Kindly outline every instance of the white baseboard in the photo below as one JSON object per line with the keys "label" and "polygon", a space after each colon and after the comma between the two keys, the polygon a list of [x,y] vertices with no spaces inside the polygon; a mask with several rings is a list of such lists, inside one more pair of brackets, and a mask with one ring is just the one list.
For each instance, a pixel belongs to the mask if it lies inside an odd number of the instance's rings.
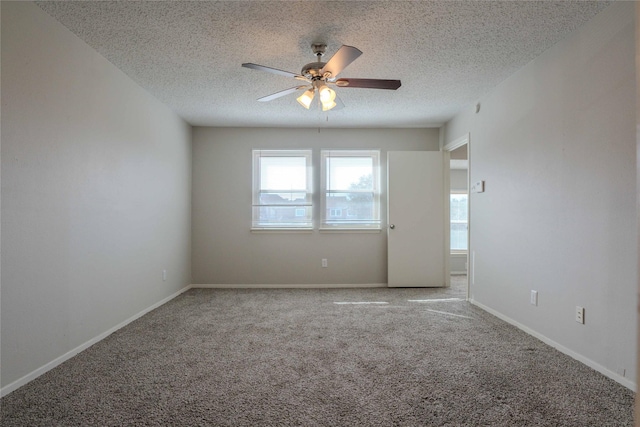
{"label": "white baseboard", "polygon": [[480,303],[471,299],[469,301],[474,305],[510,324],[520,329],[530,335],[553,347],[559,351],[588,366],[635,392],[637,387],[635,382],[614,372],[586,357],[564,346],[520,323],[504,315],[499,312]]}
{"label": "white baseboard", "polygon": [[463,271],[452,271],[451,270],[450,275],[467,275],[467,271],[465,270]]}
{"label": "white baseboard", "polygon": [[96,343],[135,320],[141,317],[151,311],[161,306],[191,288],[190,285],[154,304],[106,331],[64,354],[0,389],[0,398],[8,394],[38,377],[61,364]]}
{"label": "white baseboard", "polygon": [[201,288],[224,289],[302,289],[315,289],[338,288],[385,288],[389,286],[385,283],[368,283],[366,284],[192,284],[190,288]]}

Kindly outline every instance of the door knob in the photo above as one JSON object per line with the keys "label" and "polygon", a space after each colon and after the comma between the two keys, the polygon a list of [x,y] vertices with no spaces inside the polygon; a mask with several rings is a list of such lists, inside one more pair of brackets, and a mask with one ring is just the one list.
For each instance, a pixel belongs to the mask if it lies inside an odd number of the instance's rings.
{"label": "door knob", "polygon": [[390,224],[389,227],[390,229],[394,229],[395,227],[395,225],[394,224]]}

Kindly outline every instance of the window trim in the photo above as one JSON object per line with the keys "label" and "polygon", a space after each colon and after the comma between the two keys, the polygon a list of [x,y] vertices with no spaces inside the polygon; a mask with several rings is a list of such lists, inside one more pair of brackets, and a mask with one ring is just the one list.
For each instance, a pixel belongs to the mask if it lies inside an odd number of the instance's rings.
{"label": "window trim", "polygon": [[[314,228],[314,207],[313,200],[314,194],[312,153],[312,149],[298,149],[292,150],[286,149],[282,150],[278,149],[254,149],[252,152],[252,209],[251,232],[311,232]],[[268,204],[264,205],[260,204],[260,194],[265,191],[260,187],[261,181],[260,160],[265,157],[304,157],[306,160],[306,189],[295,189],[299,192],[305,192],[308,202],[303,205],[290,205],[296,208],[303,207],[310,210],[310,215],[308,221],[300,225],[296,225],[291,223],[278,223],[272,224],[260,223],[258,218],[256,218],[256,208],[263,206],[276,206]]]}
{"label": "window trim", "polygon": [[[319,231],[324,232],[380,232],[382,228],[381,207],[381,170],[380,166],[381,150],[371,149],[365,149],[361,150],[353,149],[344,150],[338,149],[321,150],[320,160],[321,178],[320,192],[321,194],[321,207]],[[331,157],[350,157],[361,158],[370,157],[373,161],[373,165],[372,169],[373,177],[372,183],[374,218],[372,221],[363,224],[343,223],[341,224],[337,222],[330,224],[330,219],[327,215],[327,195],[333,192],[338,193],[347,191],[354,192],[353,190],[343,189],[339,189],[331,190],[327,189],[327,159]],[[368,190],[362,192],[372,193]]]}

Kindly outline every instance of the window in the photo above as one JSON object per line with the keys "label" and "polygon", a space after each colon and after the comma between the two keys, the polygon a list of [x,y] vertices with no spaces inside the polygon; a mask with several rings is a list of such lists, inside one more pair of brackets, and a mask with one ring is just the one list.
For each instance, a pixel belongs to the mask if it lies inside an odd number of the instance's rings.
{"label": "window", "polygon": [[252,229],[309,229],[313,228],[312,217],[312,183],[311,150],[253,150],[253,200]]}
{"label": "window", "polygon": [[332,218],[335,218],[343,216],[342,215],[342,209],[330,209],[330,215],[328,215]]}
{"label": "window", "polygon": [[454,194],[456,193],[450,195],[450,227],[451,251],[467,251],[468,215],[468,194]]}
{"label": "window", "polygon": [[323,150],[321,154],[322,160],[322,211],[321,228],[328,229],[380,229],[380,198],[379,151],[369,151]]}

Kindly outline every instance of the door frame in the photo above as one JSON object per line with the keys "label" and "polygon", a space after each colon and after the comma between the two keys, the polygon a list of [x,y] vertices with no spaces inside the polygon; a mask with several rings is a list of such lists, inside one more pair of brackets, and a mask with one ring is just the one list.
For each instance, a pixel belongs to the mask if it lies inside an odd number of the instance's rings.
{"label": "door frame", "polygon": [[[471,288],[472,282],[471,278],[473,273],[473,263],[471,259],[471,204],[470,190],[471,176],[470,132],[448,143],[443,146],[444,156],[445,181],[448,183],[450,174],[450,152],[462,146],[466,145],[467,149],[467,159],[468,163],[467,176],[467,186],[468,202],[467,223],[467,293],[466,297],[468,301],[471,294]],[[449,208],[450,188],[447,188],[446,194],[447,200],[445,204],[447,212],[447,216],[448,220],[446,225],[445,238],[445,255],[447,260],[449,260],[451,255],[450,242],[450,217]],[[450,271],[447,271],[447,284],[450,285]],[[448,261],[446,270],[450,270]]]}

